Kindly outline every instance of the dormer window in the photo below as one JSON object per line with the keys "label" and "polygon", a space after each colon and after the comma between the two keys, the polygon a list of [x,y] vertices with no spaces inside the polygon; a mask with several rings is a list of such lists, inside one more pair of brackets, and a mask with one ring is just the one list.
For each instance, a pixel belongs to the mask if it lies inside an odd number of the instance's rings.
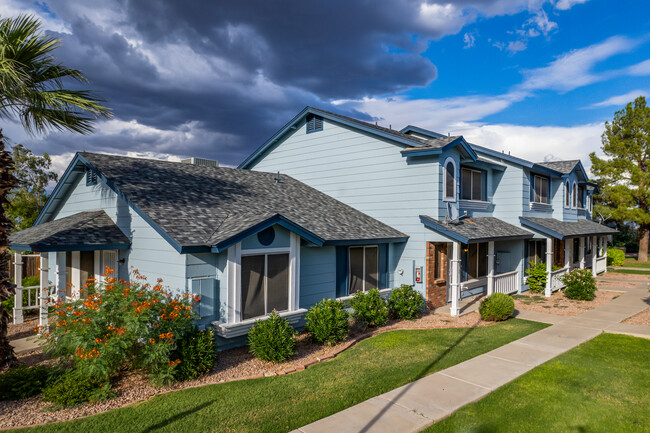
{"label": "dormer window", "polygon": [[448,201],[455,201],[456,197],[456,166],[454,160],[449,158],[445,161],[444,170],[444,191],[443,200]]}
{"label": "dormer window", "polygon": [[86,168],[86,173],[85,171],[86,179],[86,186],[90,186],[98,184],[97,183],[97,172],[90,168]]}
{"label": "dormer window", "polygon": [[309,133],[315,132],[324,130],[323,129],[323,118],[319,116],[312,114],[311,114],[307,116],[306,125],[306,132]]}

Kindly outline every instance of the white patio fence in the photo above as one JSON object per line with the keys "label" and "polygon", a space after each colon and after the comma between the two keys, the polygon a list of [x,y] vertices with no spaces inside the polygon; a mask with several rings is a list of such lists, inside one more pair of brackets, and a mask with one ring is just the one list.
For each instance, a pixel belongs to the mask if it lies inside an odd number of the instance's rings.
{"label": "white patio fence", "polygon": [[39,286],[22,287],[23,274],[22,255],[15,252],[14,264],[15,268],[14,275],[16,284],[13,311],[13,324],[24,324],[24,312],[30,310],[39,310],[39,325],[43,327],[47,327],[48,311],[48,305],[53,305],[57,300],[56,286],[52,285],[47,285],[47,261],[44,257],[39,257],[39,266],[41,282]]}
{"label": "white patio fence", "polygon": [[519,288],[519,274],[517,270],[497,275],[494,276],[494,292],[502,293],[507,294],[512,294],[517,292]]}
{"label": "white patio fence", "polygon": [[551,290],[554,291],[561,289],[565,287],[565,285],[562,281],[561,277],[569,272],[569,270],[567,267],[554,271],[551,272]]}
{"label": "white patio fence", "polygon": [[596,273],[599,274],[606,271],[607,269],[607,256],[603,256],[605,257],[600,257],[596,259]]}

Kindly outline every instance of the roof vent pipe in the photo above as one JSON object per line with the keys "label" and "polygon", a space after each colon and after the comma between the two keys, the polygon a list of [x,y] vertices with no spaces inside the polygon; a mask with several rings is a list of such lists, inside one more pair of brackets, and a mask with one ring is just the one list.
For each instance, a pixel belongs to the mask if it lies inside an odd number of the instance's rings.
{"label": "roof vent pipe", "polygon": [[280,176],[280,172],[278,171],[276,176],[275,179],[276,184],[279,184],[281,181]]}

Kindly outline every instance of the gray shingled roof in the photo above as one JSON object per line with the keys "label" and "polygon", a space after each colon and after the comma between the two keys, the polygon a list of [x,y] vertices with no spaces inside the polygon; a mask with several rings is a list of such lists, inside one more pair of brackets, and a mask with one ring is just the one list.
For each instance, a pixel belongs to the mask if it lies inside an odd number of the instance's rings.
{"label": "gray shingled roof", "polygon": [[221,167],[206,167],[189,164],[82,152],[81,156],[107,178],[109,182],[181,247],[200,246],[213,246],[272,218],[283,218],[299,226],[327,243],[359,240],[406,239],[407,235],[341,202],[286,175],[279,175],[280,183],[276,182],[277,174]]}
{"label": "gray shingled roof", "polygon": [[429,228],[464,243],[476,243],[480,242],[532,238],[532,233],[519,227],[515,226],[493,217],[475,217],[453,222],[442,222],[428,216],[421,215],[419,219]]}
{"label": "gray shingled roof", "polygon": [[582,219],[575,222],[568,222],[562,221],[552,218],[520,217],[521,223],[527,226],[556,238],[560,239],[584,236],[589,235],[610,235],[618,232],[616,230],[590,220]]}
{"label": "gray shingled roof", "polygon": [[44,252],[89,249],[93,250],[127,248],[130,244],[129,240],[120,229],[116,226],[108,215],[102,210],[82,212],[63,218],[45,223],[11,234],[9,241],[12,248],[24,250]]}
{"label": "gray shingled roof", "polygon": [[559,172],[563,174],[567,174],[571,172],[580,161],[578,160],[568,160],[564,161],[559,161],[541,162],[536,164]]}

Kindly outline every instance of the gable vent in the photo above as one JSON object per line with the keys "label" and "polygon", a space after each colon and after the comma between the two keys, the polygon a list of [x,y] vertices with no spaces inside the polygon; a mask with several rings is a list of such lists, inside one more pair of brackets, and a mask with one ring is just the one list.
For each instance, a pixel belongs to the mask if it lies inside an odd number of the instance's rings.
{"label": "gable vent", "polygon": [[217,160],[213,160],[193,157],[181,160],[181,163],[191,164],[193,165],[211,167],[219,167],[219,163]]}
{"label": "gable vent", "polygon": [[90,168],[86,168],[85,174],[86,176],[86,186],[96,185],[97,183],[97,172]]}
{"label": "gable vent", "polygon": [[307,116],[306,127],[306,132],[309,133],[313,132],[322,131],[323,129],[323,118],[319,116],[311,114]]}

